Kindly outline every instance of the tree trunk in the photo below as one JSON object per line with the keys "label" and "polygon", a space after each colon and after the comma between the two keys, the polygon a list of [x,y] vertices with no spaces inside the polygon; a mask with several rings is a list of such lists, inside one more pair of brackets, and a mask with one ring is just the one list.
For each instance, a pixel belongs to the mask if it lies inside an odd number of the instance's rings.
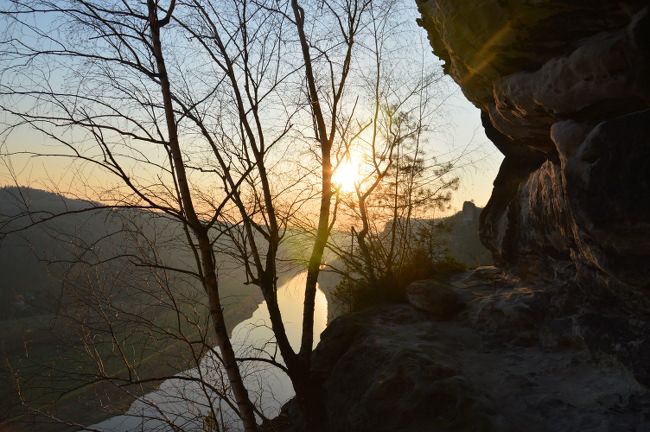
{"label": "tree trunk", "polygon": [[320,383],[314,382],[310,374],[307,370],[304,375],[294,378],[294,386],[296,390],[296,398],[303,418],[305,431],[314,432],[323,432],[327,431],[327,419],[322,401],[321,387]]}
{"label": "tree trunk", "polygon": [[249,397],[238,367],[235,354],[227,332],[227,327],[224,318],[218,290],[218,281],[216,275],[213,254],[207,234],[199,234],[199,247],[203,264],[204,280],[204,286],[208,295],[210,314],[212,319],[218,347],[221,353],[222,361],[239,411],[239,415],[243,422],[245,431],[250,432],[257,431],[257,425],[252,404]]}
{"label": "tree trunk", "polygon": [[[177,179],[178,187],[184,213],[190,227],[198,240],[201,260],[200,264],[203,270],[203,284],[209,299],[210,314],[213,322],[216,339],[233,394],[246,432],[256,432],[258,428],[252,404],[242,380],[234,352],[227,331],[219,296],[218,282],[215,269],[215,263],[212,249],[207,232],[202,225],[194,208],[182,158],[173,108],[171,90],[163,54],[160,36],[160,29],[162,25],[159,21],[157,15],[157,3],[153,0],[148,0],[148,7],[153,53],[155,57],[162,92],[170,150],[172,154],[173,168]],[[170,10],[165,20],[169,22]]]}

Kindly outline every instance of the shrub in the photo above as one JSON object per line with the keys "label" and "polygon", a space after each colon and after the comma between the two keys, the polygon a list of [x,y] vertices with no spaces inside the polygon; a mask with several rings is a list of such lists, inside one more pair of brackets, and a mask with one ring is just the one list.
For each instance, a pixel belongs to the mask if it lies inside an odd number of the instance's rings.
{"label": "shrub", "polygon": [[351,274],[344,275],[336,287],[334,293],[335,297],[348,306],[350,311],[357,311],[374,305],[390,303],[399,303],[406,302],[406,288],[411,282],[424,279],[445,279],[466,269],[464,265],[448,255],[432,260],[424,249],[417,249],[413,251],[405,261],[395,272],[382,275],[375,283],[370,283],[367,278],[361,277],[356,278]]}

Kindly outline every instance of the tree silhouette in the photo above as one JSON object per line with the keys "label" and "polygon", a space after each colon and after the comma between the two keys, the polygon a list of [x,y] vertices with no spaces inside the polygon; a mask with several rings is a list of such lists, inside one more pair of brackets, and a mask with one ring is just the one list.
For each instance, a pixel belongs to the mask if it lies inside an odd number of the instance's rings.
{"label": "tree silhouette", "polygon": [[[141,2],[93,0],[11,0],[0,11],[4,27],[0,50],[0,109],[3,113],[3,159],[9,168],[27,158],[66,161],[76,189],[102,203],[82,211],[142,209],[173,224],[193,260],[192,265],[167,265],[152,252],[132,251],[127,258],[132,264],[158,271],[182,274],[200,281],[211,320],[212,332],[228,386],[209,385],[232,404],[246,431],[257,430],[257,412],[242,379],[241,364],[228,337],[220,288],[220,264],[227,261],[240,264],[248,284],[258,285],[267,305],[280,359],[269,353],[244,360],[268,362],[285,371],[292,381],[303,416],[311,431],[323,427],[317,389],[310,376],[316,288],[327,242],[336,225],[341,197],[331,178],[355,139],[371,129],[373,146],[383,132],[388,148],[370,151],[377,189],[384,179],[394,179],[394,190],[407,174],[422,180],[420,154],[400,155],[396,165],[386,152],[401,151],[423,130],[401,114],[416,94],[422,101],[440,78],[431,74],[388,82],[383,73],[399,64],[400,2],[367,0],[303,2],[296,0],[237,0],[226,2],[199,0],[148,0]],[[301,344],[295,351],[290,344],[277,300],[278,281],[285,258],[278,251],[293,237],[298,237],[307,256],[300,264],[306,273]],[[12,138],[28,127],[46,137],[43,145],[21,144]],[[359,96],[359,88],[369,85],[373,90],[367,108]],[[370,196],[358,208],[368,213]],[[367,243],[368,232],[359,233],[359,243]],[[361,220],[375,224],[369,213]],[[367,259],[369,270],[378,265]],[[67,211],[45,219],[64,217]],[[137,235],[147,239],[146,228]],[[100,379],[117,379],[107,373]]]}

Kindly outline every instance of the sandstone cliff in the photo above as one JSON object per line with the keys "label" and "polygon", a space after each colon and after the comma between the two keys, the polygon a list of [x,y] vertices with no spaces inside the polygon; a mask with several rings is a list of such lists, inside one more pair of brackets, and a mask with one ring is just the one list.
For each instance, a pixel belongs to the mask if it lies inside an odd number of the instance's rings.
{"label": "sandstone cliff", "polygon": [[481,109],[483,122],[488,136],[505,156],[490,200],[482,216],[481,233],[483,241],[492,251],[499,263],[523,274],[551,277],[576,275],[592,289],[604,288],[616,292],[617,296],[634,295],[637,300],[646,298],[650,287],[650,267],[645,264],[650,255],[650,15],[648,1],[462,0],[420,0],[421,24],[427,30],[435,54],[445,61],[445,71],[460,85],[468,99]]}

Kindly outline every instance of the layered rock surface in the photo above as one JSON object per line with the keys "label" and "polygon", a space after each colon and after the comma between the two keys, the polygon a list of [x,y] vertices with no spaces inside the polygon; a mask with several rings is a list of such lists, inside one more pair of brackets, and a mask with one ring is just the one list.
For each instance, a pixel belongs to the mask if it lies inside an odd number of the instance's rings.
{"label": "layered rock surface", "polygon": [[468,99],[481,109],[487,135],[505,156],[490,200],[482,215],[481,232],[483,241],[492,251],[499,263],[524,275],[567,276],[577,273],[581,283],[643,301],[650,288],[650,267],[644,264],[650,256],[650,13],[647,1],[459,0],[420,0],[421,24],[428,32],[435,54],[444,60],[446,72],[459,83]]}
{"label": "layered rock surface", "polygon": [[522,0],[416,0],[434,51],[445,63],[445,71],[458,83],[469,100],[481,109],[486,134],[506,157],[494,183],[493,195],[481,215],[481,237],[500,267],[462,275],[446,284],[420,282],[406,291],[411,304],[385,306],[341,317],[326,329],[313,357],[314,384],[320,388],[328,431],[527,431],[638,432],[650,430],[650,301],[650,147],[650,5],[647,0],[597,1]]}
{"label": "layered rock surface", "polygon": [[[625,315],[611,305],[601,311],[576,309],[575,288],[564,284],[530,284],[491,267],[459,275],[449,283],[420,281],[414,290],[419,295],[412,298],[414,304],[388,305],[340,317],[325,330],[313,357],[314,383],[320,383],[328,432],[450,432],[454,431],[545,432],[638,432],[650,430],[650,394],[647,390],[650,351],[642,344],[650,328],[648,323]],[[452,303],[465,305],[456,315],[440,316],[429,310],[422,298],[439,298],[442,291],[444,298],[457,297]],[[289,404],[284,415],[292,411]]]}

